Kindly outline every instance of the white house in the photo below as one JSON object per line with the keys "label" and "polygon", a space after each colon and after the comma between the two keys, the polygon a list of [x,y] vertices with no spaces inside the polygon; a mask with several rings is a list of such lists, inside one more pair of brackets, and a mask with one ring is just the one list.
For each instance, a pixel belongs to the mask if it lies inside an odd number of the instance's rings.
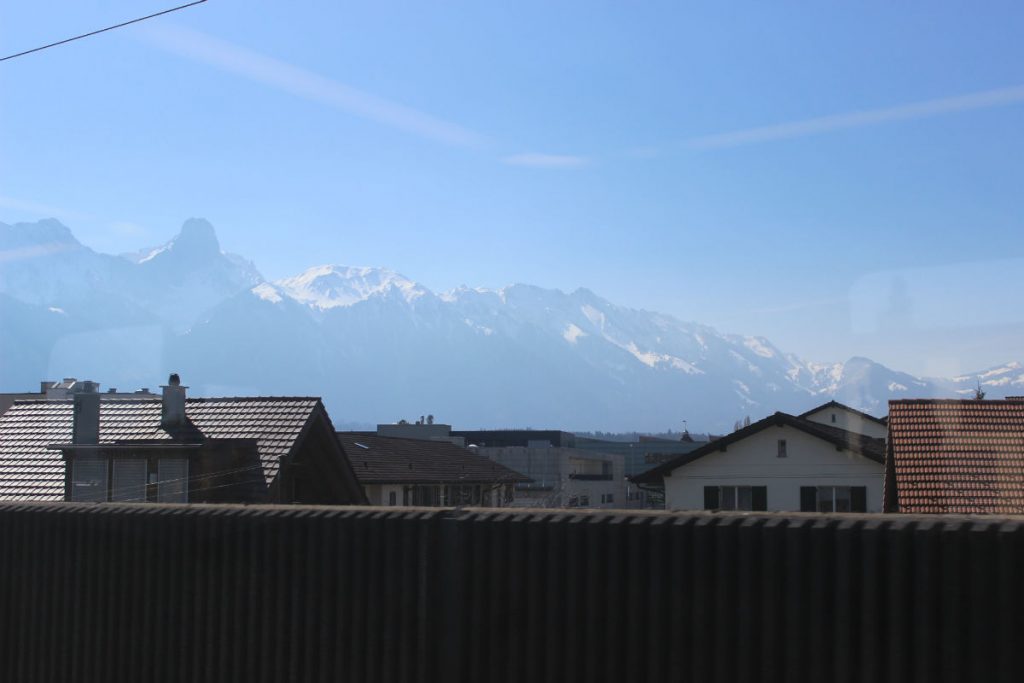
{"label": "white house", "polygon": [[881,512],[884,476],[885,428],[883,421],[832,401],[798,417],[780,412],[632,478],[637,484],[664,487],[666,508],[676,510],[699,509],[843,512],[857,511]]}
{"label": "white house", "polygon": [[888,431],[887,418],[878,418],[835,401],[830,401],[797,416],[817,423],[876,438],[885,439]]}

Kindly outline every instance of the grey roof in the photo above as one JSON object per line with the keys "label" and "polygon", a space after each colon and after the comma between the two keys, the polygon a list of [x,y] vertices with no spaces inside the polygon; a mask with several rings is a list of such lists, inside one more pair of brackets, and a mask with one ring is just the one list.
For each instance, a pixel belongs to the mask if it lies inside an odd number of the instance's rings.
{"label": "grey roof", "polygon": [[[46,448],[54,444],[69,444],[72,438],[72,401],[18,401],[0,417],[0,500],[62,500],[64,496],[64,465],[60,451]],[[203,437],[215,439],[255,439],[266,480],[272,482],[278,471],[280,458],[289,454],[319,405],[319,399],[308,397],[240,397],[236,398],[191,398],[186,400],[186,416]],[[172,441],[172,435],[160,426],[161,399],[101,399],[100,445],[129,441]]]}
{"label": "grey roof", "polygon": [[490,483],[524,483],[533,480],[500,464],[447,441],[433,441],[371,435],[364,433],[338,432],[338,438],[361,484]]}

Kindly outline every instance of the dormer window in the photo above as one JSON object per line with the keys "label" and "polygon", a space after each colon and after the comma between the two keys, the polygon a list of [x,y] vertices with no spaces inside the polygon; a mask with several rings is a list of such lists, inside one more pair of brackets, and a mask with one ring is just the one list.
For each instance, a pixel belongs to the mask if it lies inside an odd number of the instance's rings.
{"label": "dormer window", "polygon": [[158,462],[157,502],[164,503],[188,503],[188,460],[180,458],[161,458]]}
{"label": "dormer window", "polygon": [[142,455],[124,452],[107,453],[111,458],[98,453],[76,453],[72,451],[68,454],[70,475],[66,499],[73,502],[140,502],[187,503],[189,498],[189,463],[187,458],[175,457],[166,458],[155,455]]}
{"label": "dormer window", "polygon": [[110,494],[110,501],[131,502],[147,502],[147,460],[132,458],[114,458],[112,472],[112,484]]}
{"label": "dormer window", "polygon": [[107,479],[108,463],[107,459],[87,458],[75,458],[73,465],[69,499],[73,502],[102,502],[108,500],[108,490]]}

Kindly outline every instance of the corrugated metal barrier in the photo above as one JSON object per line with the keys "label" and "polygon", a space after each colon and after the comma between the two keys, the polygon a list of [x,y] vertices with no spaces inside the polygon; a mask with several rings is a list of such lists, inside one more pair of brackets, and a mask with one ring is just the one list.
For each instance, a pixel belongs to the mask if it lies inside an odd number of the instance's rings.
{"label": "corrugated metal barrier", "polygon": [[686,514],[358,508],[28,504],[0,506],[0,681],[268,681],[443,681],[466,682],[727,681],[950,682],[1024,680],[1024,519],[858,515]]}

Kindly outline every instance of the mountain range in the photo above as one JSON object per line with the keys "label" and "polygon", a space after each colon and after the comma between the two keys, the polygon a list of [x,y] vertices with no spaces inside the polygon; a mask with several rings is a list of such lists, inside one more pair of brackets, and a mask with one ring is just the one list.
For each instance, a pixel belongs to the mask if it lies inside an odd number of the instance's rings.
{"label": "mountain range", "polygon": [[517,283],[497,290],[463,287],[439,294],[389,269],[322,265],[278,281],[267,281],[247,259],[222,251],[213,226],[203,219],[186,220],[179,234],[162,246],[122,256],[98,253],[80,243],[65,225],[53,219],[0,226],[0,391],[25,391],[52,377],[75,376],[126,389],[155,384],[174,370],[197,395],[274,394],[322,395],[336,425],[362,425],[432,414],[459,427],[546,427],[610,431],[679,429],[685,419],[691,429],[722,431],[744,416],[760,417],[776,410],[799,412],[832,398],[879,416],[890,398],[972,396],[979,384],[990,398],[1024,393],[1024,367],[1015,362],[952,378],[917,378],[859,356],[840,363],[813,363],[780,350],[764,337],[723,334],[710,327],[662,314],[619,306],[586,289],[565,292]]}

